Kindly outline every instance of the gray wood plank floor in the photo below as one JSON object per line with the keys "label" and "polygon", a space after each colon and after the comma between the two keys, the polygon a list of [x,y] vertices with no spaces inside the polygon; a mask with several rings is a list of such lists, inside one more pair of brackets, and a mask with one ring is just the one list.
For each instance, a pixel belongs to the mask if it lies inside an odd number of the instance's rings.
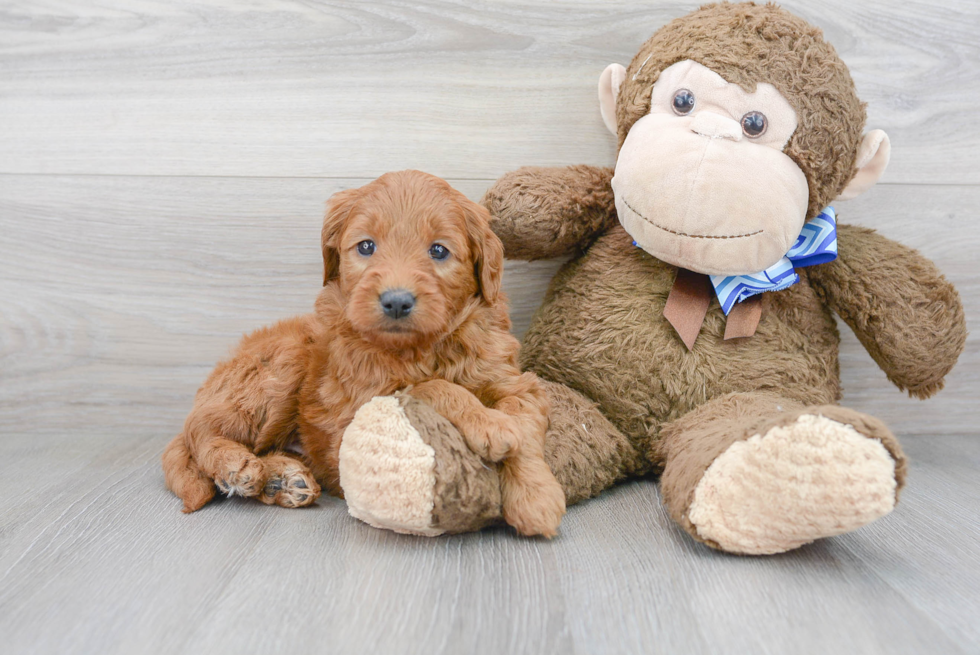
{"label": "gray wood plank floor", "polygon": [[[158,458],[166,441],[178,430],[198,384],[243,332],[308,309],[319,287],[319,222],[326,197],[390,170],[412,167],[441,175],[475,199],[503,172],[522,165],[613,164],[614,144],[599,119],[594,84],[606,63],[624,62],[655,29],[698,3],[624,0],[368,1],[11,0],[0,5],[0,653],[330,652],[339,653],[980,653],[980,435],[975,418],[980,401],[980,231],[980,4],[972,0],[783,2],[823,29],[849,65],[869,112],[869,125],[890,132],[894,154],[883,184],[864,197],[837,207],[843,221],[871,226],[937,260],[962,293],[972,334],[944,393],[922,404],[895,391],[845,327],[841,366],[846,404],[882,417],[897,431],[913,461],[909,484],[895,513],[857,532],[774,558],[726,557],[694,543],[667,520],[652,480],[634,481],[571,509],[555,541],[521,540],[505,530],[430,540],[377,531],[350,518],[342,501],[326,498],[308,510],[290,511],[229,499],[188,517],[163,487]],[[559,262],[508,262],[505,281],[519,335],[523,332]]]}
{"label": "gray wood plank floor", "polygon": [[154,429],[131,430],[110,440],[89,426],[67,442],[7,435],[0,481],[0,631],[6,653],[328,652],[333,653],[972,653],[978,652],[977,591],[980,586],[980,487],[976,480],[980,442],[975,436],[914,437],[904,440],[913,462],[909,485],[895,513],[857,532],[772,558],[725,556],[694,543],[668,520],[652,480],[628,483],[570,510],[559,537],[550,542],[517,538],[505,530],[434,539],[407,537],[374,529],[349,517],[342,501],[326,498],[308,510],[288,511],[238,499],[219,502],[191,516],[182,515],[174,498],[163,489],[157,456],[165,441]]}

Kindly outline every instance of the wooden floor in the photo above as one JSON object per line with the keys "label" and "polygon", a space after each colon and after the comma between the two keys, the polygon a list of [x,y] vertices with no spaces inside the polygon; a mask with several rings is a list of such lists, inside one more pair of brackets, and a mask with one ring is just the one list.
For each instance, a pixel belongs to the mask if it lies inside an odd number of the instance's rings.
{"label": "wooden floor", "polygon": [[668,520],[651,480],[629,483],[569,511],[560,536],[551,542],[521,539],[504,530],[430,540],[376,530],[349,517],[342,501],[326,498],[310,509],[289,511],[232,498],[185,517],[161,484],[157,458],[164,439],[147,434],[106,435],[85,429],[66,441],[23,435],[5,439],[0,562],[0,631],[3,653],[508,653],[532,655],[582,653],[938,653],[977,653],[980,646],[977,593],[980,588],[980,482],[980,440],[975,437],[917,437],[905,440],[913,462],[908,488],[894,514],[857,532],[768,559],[726,556],[694,543]]}
{"label": "wooden floor", "polygon": [[[841,365],[846,404],[886,419],[913,458],[908,486],[895,513],[857,532],[774,558],[741,558],[718,554],[692,542],[666,519],[653,480],[637,480],[571,509],[555,541],[523,540],[504,530],[431,540],[378,531],[350,518],[342,501],[327,498],[311,509],[291,511],[230,499],[187,517],[163,486],[158,454],[179,427],[200,381],[243,332],[309,308],[319,288],[319,223],[326,197],[390,170],[416,167],[442,176],[475,199],[501,174],[522,165],[613,164],[616,145],[602,126],[594,93],[598,74],[610,62],[624,63],[654,30],[696,3],[615,0],[463,2],[96,0],[80,3],[11,0],[0,5],[0,653],[776,653],[980,653],[980,338],[980,5],[974,0],[784,2],[823,29],[852,69],[859,93],[869,104],[869,126],[889,131],[894,154],[883,184],[858,200],[836,206],[843,221],[874,227],[935,259],[961,290],[972,335],[944,393],[922,404],[894,390],[846,327]],[[525,329],[558,262],[508,263],[506,278],[518,335]]]}

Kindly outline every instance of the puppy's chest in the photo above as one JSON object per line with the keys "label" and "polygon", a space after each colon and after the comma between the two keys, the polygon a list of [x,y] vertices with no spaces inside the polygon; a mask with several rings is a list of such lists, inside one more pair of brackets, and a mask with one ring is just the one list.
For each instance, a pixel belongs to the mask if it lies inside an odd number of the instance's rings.
{"label": "puppy's chest", "polygon": [[326,410],[342,414],[350,413],[376,396],[390,395],[428,380],[441,379],[457,383],[463,368],[462,364],[434,353],[413,357],[382,357],[350,362],[331,370],[324,371],[319,381],[319,398]]}

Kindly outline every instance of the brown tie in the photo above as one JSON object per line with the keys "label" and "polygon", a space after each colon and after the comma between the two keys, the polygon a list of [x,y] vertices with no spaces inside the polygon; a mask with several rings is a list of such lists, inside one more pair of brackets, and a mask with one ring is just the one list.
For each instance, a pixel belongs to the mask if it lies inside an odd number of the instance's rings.
{"label": "brown tie", "polygon": [[761,318],[762,310],[762,294],[753,296],[745,300],[737,303],[732,308],[726,319],[726,327],[724,340],[754,336]]}
{"label": "brown tie", "polygon": [[[711,300],[713,290],[708,276],[678,267],[677,275],[666,302],[663,315],[675,329],[688,349],[692,349],[701,328]],[[735,305],[729,314],[726,323],[725,340],[752,336],[755,332],[761,317],[762,307],[761,296],[757,295]]]}

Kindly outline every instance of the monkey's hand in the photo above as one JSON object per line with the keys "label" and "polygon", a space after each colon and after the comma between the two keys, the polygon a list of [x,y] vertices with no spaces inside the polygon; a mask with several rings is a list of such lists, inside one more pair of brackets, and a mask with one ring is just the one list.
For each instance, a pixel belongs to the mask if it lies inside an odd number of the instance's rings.
{"label": "monkey's hand", "polygon": [[585,248],[596,238],[617,222],[614,197],[610,182],[614,169],[582,165],[566,167],[525,167],[504,175],[486,193],[482,201],[493,217],[491,227],[503,242],[506,258],[533,260],[564,256]]}
{"label": "monkey's hand", "polygon": [[915,250],[892,241],[867,228],[838,225],[839,257],[835,261],[806,269],[809,281],[823,301],[849,325],[872,357],[896,386],[919,398],[928,398],[943,388],[945,375],[952,369],[964,347],[967,332],[963,309],[958,292],[932,262]]}

